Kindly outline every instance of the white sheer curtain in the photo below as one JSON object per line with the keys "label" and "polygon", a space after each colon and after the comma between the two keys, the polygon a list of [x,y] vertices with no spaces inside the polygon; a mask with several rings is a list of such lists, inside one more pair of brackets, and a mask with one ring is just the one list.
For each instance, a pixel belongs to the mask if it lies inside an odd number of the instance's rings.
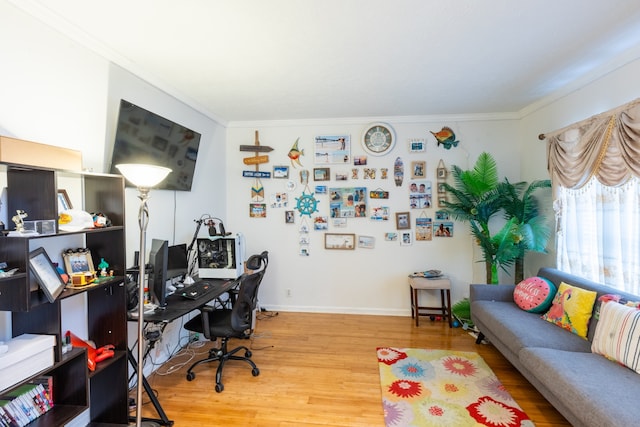
{"label": "white sheer curtain", "polygon": [[594,177],[579,189],[569,189],[559,185],[555,207],[557,217],[557,261],[559,269],[636,294],[640,294],[640,180],[634,177],[621,186],[613,187],[603,185]]}

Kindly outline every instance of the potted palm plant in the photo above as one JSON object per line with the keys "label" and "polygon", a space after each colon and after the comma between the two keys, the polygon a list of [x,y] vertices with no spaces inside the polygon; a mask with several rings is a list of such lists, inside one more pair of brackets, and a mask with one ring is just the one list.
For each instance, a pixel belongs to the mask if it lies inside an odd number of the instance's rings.
{"label": "potted palm plant", "polygon": [[444,204],[446,210],[453,219],[469,223],[471,233],[482,250],[486,269],[486,275],[487,283],[497,283],[497,270],[498,266],[505,269],[513,263],[513,245],[509,237],[512,230],[512,222],[508,222],[499,232],[493,236],[489,227],[489,222],[492,217],[500,212],[502,205],[496,161],[490,154],[482,152],[471,170],[464,170],[453,164],[451,172],[455,185],[443,184],[446,191],[450,197]]}
{"label": "potted palm plant", "polygon": [[538,201],[533,195],[536,190],[551,187],[551,180],[537,180],[530,183],[522,182],[513,184],[505,178],[503,182],[499,184],[499,192],[501,196],[501,205],[507,220],[512,221],[516,228],[515,243],[517,254],[514,259],[514,275],[515,283],[522,281],[524,277],[524,256],[527,251],[545,252],[547,244],[551,235],[551,229],[545,218],[540,215]]}

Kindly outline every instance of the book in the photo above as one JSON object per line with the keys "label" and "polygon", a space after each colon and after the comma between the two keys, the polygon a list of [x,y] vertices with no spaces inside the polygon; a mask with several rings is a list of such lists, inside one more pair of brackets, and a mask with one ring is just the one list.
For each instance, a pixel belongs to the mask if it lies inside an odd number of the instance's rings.
{"label": "book", "polygon": [[44,375],[32,379],[28,382],[31,384],[37,384],[41,385],[44,391],[45,402],[50,410],[54,405],[53,388],[53,377],[49,375]]}

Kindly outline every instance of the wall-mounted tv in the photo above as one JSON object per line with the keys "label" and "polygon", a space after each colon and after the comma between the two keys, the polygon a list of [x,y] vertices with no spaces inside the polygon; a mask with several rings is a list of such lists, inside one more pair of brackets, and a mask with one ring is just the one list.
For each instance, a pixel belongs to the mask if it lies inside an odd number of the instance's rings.
{"label": "wall-mounted tv", "polygon": [[196,132],[125,100],[121,100],[115,139],[111,160],[110,172],[115,174],[119,173],[115,165],[125,163],[139,163],[152,164],[171,168],[172,172],[155,188],[173,190],[190,191],[193,180],[201,135]]}

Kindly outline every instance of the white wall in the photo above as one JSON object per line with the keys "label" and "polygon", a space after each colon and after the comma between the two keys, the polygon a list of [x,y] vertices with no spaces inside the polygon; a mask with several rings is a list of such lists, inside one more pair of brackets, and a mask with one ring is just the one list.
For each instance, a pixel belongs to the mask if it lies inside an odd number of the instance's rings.
{"label": "white wall", "polygon": [[[401,246],[399,242],[384,242],[384,232],[396,231],[395,219],[386,223],[374,222],[367,218],[348,218],[346,228],[333,228],[330,220],[328,232],[354,233],[375,238],[375,249],[357,248],[353,251],[324,250],[323,231],[310,231],[310,257],[299,256],[299,230],[302,220],[296,210],[296,224],[285,224],[285,209],[267,207],[267,218],[249,218],[250,189],[254,179],[242,177],[242,170],[254,171],[254,166],[244,166],[242,159],[254,153],[238,151],[241,144],[253,144],[255,130],[259,130],[261,144],[273,147],[268,164],[261,165],[260,170],[271,171],[274,165],[289,165],[291,178],[299,184],[289,196],[291,208],[295,210],[295,198],[301,195],[303,188],[299,181],[300,167],[293,168],[287,154],[298,137],[299,149],[305,152],[300,161],[313,177],[313,167],[329,166],[332,181],[315,182],[311,178],[309,186],[313,192],[316,184],[338,187],[363,186],[369,191],[380,188],[390,192],[388,203],[378,202],[390,207],[393,218],[396,212],[410,211],[413,231],[416,217],[423,215],[435,219],[436,206],[423,210],[409,210],[409,166],[412,160],[427,160],[427,179],[432,181],[434,200],[436,196],[436,167],[441,158],[449,168],[453,163],[465,169],[472,166],[480,153],[486,149],[496,157],[501,175],[519,180],[519,146],[514,144],[518,121],[497,117],[479,121],[470,116],[438,120],[423,118],[382,118],[395,129],[398,143],[391,153],[380,157],[368,156],[368,166],[379,170],[375,180],[364,179],[362,168],[357,180],[335,181],[335,171],[345,171],[350,178],[352,165],[314,165],[314,137],[321,135],[351,135],[352,156],[366,154],[360,145],[361,133],[370,120],[364,119],[294,122],[231,123],[227,135],[227,161],[229,193],[227,208],[227,229],[244,233],[247,238],[247,254],[269,249],[271,261],[260,292],[261,304],[268,309],[406,315],[410,313],[407,274],[433,268],[443,270],[453,281],[453,301],[468,295],[468,283],[485,281],[484,264],[475,262],[481,259],[481,252],[473,253],[473,245],[466,224],[456,223],[453,238],[435,238],[431,241],[414,241],[412,246]],[[449,150],[436,146],[436,140],[428,131],[439,131],[443,125],[452,126],[461,144]],[[265,203],[269,204],[271,194],[285,191],[285,179],[262,179],[265,191]],[[393,180],[393,164],[396,157],[402,157],[406,167],[406,175],[402,187],[396,187]],[[424,138],[428,149],[423,153],[408,153],[408,138]],[[329,216],[328,195],[317,195],[319,213],[313,215]],[[382,167],[389,168],[389,179],[382,180],[379,173]],[[312,228],[314,219],[306,219]]]}

